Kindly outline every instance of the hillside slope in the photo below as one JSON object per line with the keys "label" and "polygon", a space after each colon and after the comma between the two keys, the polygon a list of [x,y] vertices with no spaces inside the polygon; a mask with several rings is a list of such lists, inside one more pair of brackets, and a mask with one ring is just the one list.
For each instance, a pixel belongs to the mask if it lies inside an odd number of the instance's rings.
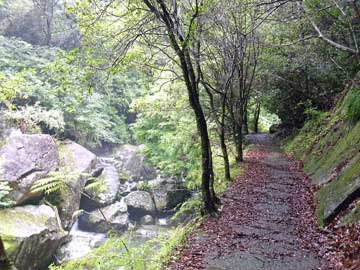
{"label": "hillside slope", "polygon": [[319,224],[323,226],[329,223],[341,212],[341,223],[353,223],[360,219],[360,203],[356,203],[360,195],[360,120],[359,122],[360,106],[360,73],[356,78],[348,87],[332,111],[328,112],[321,112],[311,111],[309,114],[309,119],[301,131],[287,144],[286,149],[288,152],[292,152],[295,156],[303,161],[305,170],[311,178],[312,182],[318,189],[315,197],[317,205],[317,215]]}

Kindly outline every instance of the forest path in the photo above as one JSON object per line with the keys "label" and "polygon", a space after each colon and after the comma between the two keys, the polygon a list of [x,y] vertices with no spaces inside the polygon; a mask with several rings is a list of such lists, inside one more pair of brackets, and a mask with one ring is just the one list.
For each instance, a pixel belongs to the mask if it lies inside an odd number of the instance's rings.
{"label": "forest path", "polygon": [[315,221],[311,190],[305,175],[296,162],[291,160],[274,145],[267,134],[257,134],[248,136],[249,141],[253,144],[246,156],[245,164],[247,167],[244,173],[235,181],[221,198],[223,206],[219,219],[210,218],[204,221],[199,230],[192,234],[183,249],[177,252],[181,259],[171,264],[170,269],[245,270],[306,270],[327,269],[322,260],[318,255],[318,243],[319,235]]}

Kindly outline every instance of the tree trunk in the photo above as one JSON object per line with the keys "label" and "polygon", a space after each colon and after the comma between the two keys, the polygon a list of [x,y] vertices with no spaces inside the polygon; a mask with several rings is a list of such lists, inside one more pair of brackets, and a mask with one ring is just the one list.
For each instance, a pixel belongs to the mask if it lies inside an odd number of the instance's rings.
{"label": "tree trunk", "polygon": [[259,127],[258,129],[259,123],[259,118],[261,109],[261,105],[259,101],[256,105],[256,107],[254,113],[254,133],[258,133],[259,131]]}
{"label": "tree trunk", "polygon": [[[215,191],[214,186],[215,177],[213,167],[213,162],[212,157],[211,159],[210,164],[211,162],[211,168],[210,173],[211,171],[209,187],[210,189],[210,193],[212,201],[215,205],[220,205],[221,201],[220,200],[216,195]],[[211,158],[212,156],[212,152],[210,148],[209,150],[209,154]]]}
{"label": "tree trunk", "polygon": [[[205,211],[210,214],[217,212],[217,209],[215,205],[214,200],[215,194],[213,186],[214,182],[213,177],[212,158],[210,148],[211,150],[210,142],[207,130],[207,124],[201,107],[192,105],[192,107],[196,116],[197,127],[200,134],[201,141],[202,161],[202,195]],[[191,95],[189,91],[189,99]]]}
{"label": "tree trunk", "polygon": [[233,135],[236,151],[236,160],[237,162],[241,162],[243,161],[243,157],[242,140],[242,131],[241,124],[240,126],[234,118],[232,127],[233,131]]}
{"label": "tree trunk", "polygon": [[165,25],[171,46],[174,50],[178,57],[182,71],[188,95],[190,105],[194,112],[198,131],[201,139],[202,165],[202,198],[205,212],[208,214],[213,214],[217,212],[216,206],[213,200],[215,194],[213,188],[213,178],[212,161],[210,140],[209,139],[206,121],[200,101],[198,89],[199,79],[196,75],[194,68],[194,62],[199,61],[199,58],[195,60],[191,58],[191,53],[190,48],[184,44],[180,44],[186,40],[186,39],[179,30],[180,25],[174,25],[174,21],[179,22],[178,14],[176,12],[170,13],[168,8],[163,0],[157,0],[159,7],[154,6],[152,2],[147,0],[142,0],[154,15]]}
{"label": "tree trunk", "polygon": [[245,135],[249,134],[248,123],[248,114],[246,106],[247,107],[245,104],[244,114],[242,127],[242,131],[244,135]]}
{"label": "tree trunk", "polygon": [[236,135],[237,142],[236,140],[237,148],[237,155],[236,159],[238,162],[242,162],[243,160],[243,132],[240,124],[236,124],[235,126],[236,130],[237,137]]}
{"label": "tree trunk", "polygon": [[223,126],[219,135],[220,139],[221,148],[224,162],[224,166],[225,178],[227,181],[230,181],[231,179],[230,165],[227,148],[225,140],[225,130]]}

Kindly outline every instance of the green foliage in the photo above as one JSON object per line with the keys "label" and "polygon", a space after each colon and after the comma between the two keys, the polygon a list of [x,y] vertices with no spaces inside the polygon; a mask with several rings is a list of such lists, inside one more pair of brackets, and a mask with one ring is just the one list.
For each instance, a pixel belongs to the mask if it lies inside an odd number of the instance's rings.
{"label": "green foliage", "polygon": [[348,99],[348,103],[346,105],[346,114],[347,118],[351,123],[356,124],[360,119],[360,88],[355,88],[355,87],[351,89],[350,92]]}
{"label": "green foliage", "polygon": [[11,189],[8,184],[8,182],[6,182],[0,181],[0,209],[10,207],[13,203],[8,197],[9,192],[10,194]]}
{"label": "green foliage", "polygon": [[169,237],[160,236],[135,247],[131,246],[131,235],[130,240],[126,240],[126,236],[119,238],[112,238],[106,241],[105,244],[98,248],[93,250],[90,254],[83,258],[72,261],[61,266],[50,266],[50,270],[116,270],[123,267],[127,270],[160,270],[171,258],[172,253],[176,247],[183,244],[188,235],[199,224],[193,223],[186,226],[180,226],[170,232]]}
{"label": "green foliage", "polygon": [[23,94],[24,90],[24,78],[20,75],[22,74],[18,73],[14,75],[7,75],[1,72],[0,73],[0,103],[5,104],[9,110],[10,109],[13,108],[13,102],[15,98],[19,97]]}
{"label": "green foliage", "polygon": [[189,185],[196,185],[199,178],[200,170],[200,158],[201,154],[195,121],[192,114],[187,104],[187,98],[183,83],[175,83],[165,84],[161,89],[162,81],[160,80],[153,87],[150,94],[135,100],[132,105],[133,109],[138,112],[138,117],[137,121],[133,126],[137,141],[146,145],[145,153],[152,164],[159,167],[166,173],[170,175],[183,176],[187,178]]}
{"label": "green foliage", "polygon": [[290,139],[285,147],[285,151],[294,153],[297,158],[302,158],[307,152],[313,144],[315,140],[323,130],[323,126],[322,125],[324,120],[328,115],[328,113],[324,112],[317,111],[311,108],[306,111],[307,116],[308,120],[305,123],[304,127],[300,131],[294,132],[297,133],[293,139]]}
{"label": "green foliage", "polygon": [[28,131],[31,130],[36,130],[41,125],[45,125],[49,129],[54,131],[58,133],[63,131],[65,127],[65,123],[62,111],[53,109],[48,110],[42,107],[37,104],[33,105],[35,106],[30,106],[26,105],[21,107],[17,110],[12,110],[5,113],[5,116],[11,120],[15,120],[18,123],[26,123]]}
{"label": "green foliage", "polygon": [[83,174],[75,172],[74,171],[70,169],[65,167],[66,168],[60,169],[62,170],[50,172],[48,176],[44,178],[40,179],[35,182],[31,188],[31,192],[36,193],[40,192],[45,194],[46,195],[57,192],[66,187],[68,182],[72,181],[76,181],[78,178],[82,176],[86,176],[88,174]]}
{"label": "green foliage", "polygon": [[173,216],[172,215],[171,219],[175,224],[178,223],[183,222],[190,219],[194,219],[199,214],[202,207],[202,203],[201,198],[200,196],[194,196],[183,203]]}
{"label": "green foliage", "polygon": [[141,190],[147,191],[151,190],[151,188],[148,182],[149,181],[143,181],[139,183],[137,187],[140,191]]}
{"label": "green foliage", "polygon": [[63,137],[71,138],[85,145],[95,146],[104,142],[111,143],[123,143],[129,140],[129,132],[126,123],[130,101],[145,90],[147,78],[132,67],[124,67],[122,71],[114,75],[105,70],[95,71],[90,66],[86,66],[84,62],[92,56],[88,53],[75,50],[66,52],[59,49],[33,46],[25,42],[0,36],[0,56],[1,60],[0,67],[0,102],[13,110],[9,112],[9,116],[18,120],[25,120],[31,126],[40,124],[44,132],[51,132]]}

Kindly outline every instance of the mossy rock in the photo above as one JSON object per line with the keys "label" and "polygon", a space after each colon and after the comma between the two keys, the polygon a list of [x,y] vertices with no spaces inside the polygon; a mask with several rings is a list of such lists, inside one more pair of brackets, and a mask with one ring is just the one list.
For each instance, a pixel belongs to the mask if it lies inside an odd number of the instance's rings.
{"label": "mossy rock", "polygon": [[13,263],[18,270],[28,270],[41,269],[47,266],[51,261],[52,256],[60,245],[64,242],[66,235],[59,224],[55,211],[51,207],[44,205],[37,206],[29,205],[7,209],[0,210],[0,232],[4,245],[6,253],[11,263]]}
{"label": "mossy rock", "polygon": [[72,179],[68,180],[65,187],[61,189],[60,196],[59,214],[62,221],[62,226],[66,229],[70,228],[72,221],[72,216],[75,211],[79,210],[81,197],[83,191],[85,186],[88,179],[86,175],[91,173],[92,169],[94,169],[96,161],[96,155],[80,145],[72,141],[68,141],[64,142],[58,146],[59,150],[60,163],[61,167],[65,168],[79,174],[79,177],[76,179]]}
{"label": "mossy rock", "polygon": [[339,212],[344,205],[354,194],[360,190],[360,154],[358,154],[351,162],[346,168],[344,168],[337,178],[321,188],[316,194],[316,199],[318,206],[317,213],[318,219],[320,224],[323,225],[330,219]]}
{"label": "mossy rock", "polygon": [[41,194],[32,192],[31,188],[36,181],[47,176],[52,171],[56,170],[59,163],[58,156],[58,152],[54,142],[51,136],[42,134],[30,135],[12,133],[8,139],[7,143],[0,148],[0,177],[2,181],[8,182],[12,189],[8,197],[18,205],[24,204],[41,198]]}

